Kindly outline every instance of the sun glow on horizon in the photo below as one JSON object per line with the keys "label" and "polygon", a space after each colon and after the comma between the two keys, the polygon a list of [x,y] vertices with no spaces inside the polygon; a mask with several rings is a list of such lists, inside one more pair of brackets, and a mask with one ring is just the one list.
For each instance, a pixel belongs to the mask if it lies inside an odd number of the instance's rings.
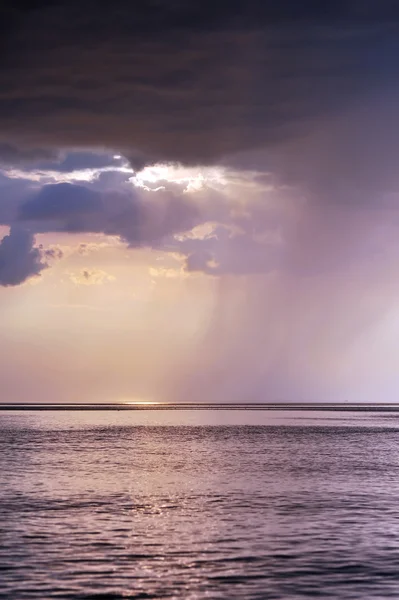
{"label": "sun glow on horizon", "polygon": [[126,405],[159,405],[164,403],[157,401],[156,401],[134,400],[124,399],[120,400],[119,403]]}

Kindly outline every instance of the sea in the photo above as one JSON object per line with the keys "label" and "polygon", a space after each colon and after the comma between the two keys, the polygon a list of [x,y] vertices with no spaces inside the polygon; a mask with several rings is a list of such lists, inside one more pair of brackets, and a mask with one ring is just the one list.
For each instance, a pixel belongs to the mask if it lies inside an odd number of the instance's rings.
{"label": "sea", "polygon": [[8,600],[87,599],[107,600],[168,598],[173,599],[252,599],[277,600],[314,598],[359,600],[399,598],[399,414],[292,411],[278,412],[168,411],[14,412],[0,413],[0,598]]}

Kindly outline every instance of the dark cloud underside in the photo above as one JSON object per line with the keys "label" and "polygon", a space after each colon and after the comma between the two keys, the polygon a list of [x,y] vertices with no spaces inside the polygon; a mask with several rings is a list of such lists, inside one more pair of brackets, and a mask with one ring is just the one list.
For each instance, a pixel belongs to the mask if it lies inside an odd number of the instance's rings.
{"label": "dark cloud underside", "polygon": [[5,44],[0,102],[0,133],[5,142],[36,150],[68,146],[121,148],[139,164],[156,159],[179,160],[183,162],[212,162],[226,155],[258,147],[270,147],[305,136],[326,120],[364,101],[366,96],[392,89],[397,82],[398,68],[396,58],[399,48],[397,3],[386,0],[306,2],[275,1],[243,2],[149,1],[134,4],[117,0],[113,3],[91,2],[73,2],[37,3],[35,9],[26,13],[22,2],[16,9]]}

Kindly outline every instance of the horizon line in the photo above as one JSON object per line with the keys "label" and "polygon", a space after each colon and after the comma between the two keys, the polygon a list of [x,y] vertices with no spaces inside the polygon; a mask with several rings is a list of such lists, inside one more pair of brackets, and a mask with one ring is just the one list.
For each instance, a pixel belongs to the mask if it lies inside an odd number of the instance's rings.
{"label": "horizon line", "polygon": [[314,402],[221,402],[184,402],[180,403],[166,402],[141,402],[123,402],[89,403],[75,402],[50,403],[42,402],[38,403],[20,402],[0,402],[0,411],[104,411],[114,410],[147,411],[178,410],[217,410],[264,411],[279,410],[286,411],[290,410],[301,411],[321,411],[368,412],[399,412],[399,403],[360,403],[338,402],[334,403]]}

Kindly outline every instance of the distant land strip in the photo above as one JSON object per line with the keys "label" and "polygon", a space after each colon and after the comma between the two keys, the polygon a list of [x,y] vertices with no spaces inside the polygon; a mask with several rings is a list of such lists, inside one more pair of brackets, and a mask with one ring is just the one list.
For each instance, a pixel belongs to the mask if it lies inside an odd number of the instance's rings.
{"label": "distant land strip", "polygon": [[151,411],[192,410],[257,411],[323,411],[368,412],[399,412],[399,403],[381,403],[377,404],[357,403],[258,403],[251,402],[231,403],[167,403],[126,402],[122,403],[0,403],[0,411],[118,411],[122,410],[135,411]]}

